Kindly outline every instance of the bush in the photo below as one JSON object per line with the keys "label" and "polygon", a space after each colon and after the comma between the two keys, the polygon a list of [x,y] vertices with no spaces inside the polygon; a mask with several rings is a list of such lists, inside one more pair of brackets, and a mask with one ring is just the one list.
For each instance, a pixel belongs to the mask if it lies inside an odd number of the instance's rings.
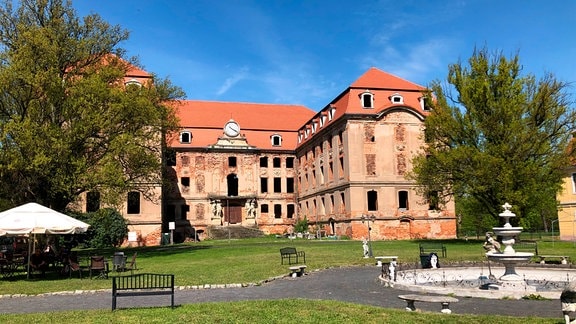
{"label": "bush", "polygon": [[304,233],[308,231],[308,221],[306,217],[304,217],[304,218],[297,221],[294,227],[294,232],[297,233]]}
{"label": "bush", "polygon": [[83,236],[85,245],[92,248],[106,248],[119,246],[124,240],[128,232],[128,227],[126,221],[123,217],[117,210],[110,208],[104,208],[92,213],[83,214],[81,217],[86,219],[81,219],[91,225],[88,230]]}

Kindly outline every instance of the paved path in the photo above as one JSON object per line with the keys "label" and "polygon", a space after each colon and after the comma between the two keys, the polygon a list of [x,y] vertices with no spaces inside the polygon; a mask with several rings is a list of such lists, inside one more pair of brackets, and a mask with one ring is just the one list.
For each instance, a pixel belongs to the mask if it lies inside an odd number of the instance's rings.
{"label": "paved path", "polygon": [[[396,296],[408,292],[386,287],[380,284],[378,277],[380,269],[376,267],[349,267],[331,269],[308,273],[304,277],[294,278],[288,277],[271,281],[260,286],[237,288],[194,289],[178,290],[175,296],[176,305],[205,302],[298,298],[331,300],[337,300],[403,310],[407,304]],[[59,310],[111,309],[111,291],[76,295],[60,295],[0,298],[0,313],[29,313]],[[455,314],[495,314],[515,316],[530,316],[562,318],[559,300],[503,300],[457,297],[460,301],[449,306]],[[125,297],[117,299],[119,308],[169,305],[169,296],[149,296],[133,298]],[[416,303],[417,307],[426,311],[439,312],[441,306],[435,303]]]}

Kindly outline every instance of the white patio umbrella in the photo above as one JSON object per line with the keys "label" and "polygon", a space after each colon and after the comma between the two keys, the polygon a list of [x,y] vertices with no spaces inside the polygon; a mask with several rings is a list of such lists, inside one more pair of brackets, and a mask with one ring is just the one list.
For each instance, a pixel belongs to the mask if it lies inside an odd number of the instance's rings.
{"label": "white patio umbrella", "polygon": [[[29,203],[10,209],[0,213],[0,236],[5,235],[56,234],[76,234],[86,232],[90,225],[74,218],[41,205],[36,203]],[[29,249],[28,257],[30,260],[30,244]]]}

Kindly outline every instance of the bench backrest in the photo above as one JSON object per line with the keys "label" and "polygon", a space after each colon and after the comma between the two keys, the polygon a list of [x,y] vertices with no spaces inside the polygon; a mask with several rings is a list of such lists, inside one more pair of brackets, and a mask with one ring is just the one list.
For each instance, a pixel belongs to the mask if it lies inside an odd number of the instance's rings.
{"label": "bench backrest", "polygon": [[514,250],[522,252],[534,252],[537,256],[538,254],[538,250],[537,241],[519,241],[521,242],[517,242],[512,246]]}
{"label": "bench backrest", "polygon": [[280,251],[281,255],[288,254],[296,254],[296,248],[292,247],[284,247],[286,248],[281,248]]}
{"label": "bench backrest", "polygon": [[174,274],[158,274],[144,273],[134,275],[113,277],[113,290],[145,289],[157,289],[174,288]]}

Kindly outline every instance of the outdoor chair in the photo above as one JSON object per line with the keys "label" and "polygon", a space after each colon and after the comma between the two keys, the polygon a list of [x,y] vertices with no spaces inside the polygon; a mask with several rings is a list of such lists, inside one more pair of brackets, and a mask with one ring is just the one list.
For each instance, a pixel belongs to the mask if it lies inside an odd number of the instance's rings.
{"label": "outdoor chair", "polygon": [[136,251],[133,255],[130,263],[126,265],[124,269],[125,271],[130,270],[132,275],[134,270],[137,270],[136,263],[137,252]]}
{"label": "outdoor chair", "polygon": [[104,278],[104,279],[108,278],[108,264],[104,256],[91,256],[90,260],[89,271],[90,278],[92,279],[93,273],[94,272],[99,274],[95,277],[98,278]]}
{"label": "outdoor chair", "polygon": [[64,266],[67,267],[69,276],[69,278],[71,278],[73,272],[77,272],[79,276],[80,279],[82,279],[82,269],[78,261],[73,258],[69,258],[68,260],[68,264]]}

